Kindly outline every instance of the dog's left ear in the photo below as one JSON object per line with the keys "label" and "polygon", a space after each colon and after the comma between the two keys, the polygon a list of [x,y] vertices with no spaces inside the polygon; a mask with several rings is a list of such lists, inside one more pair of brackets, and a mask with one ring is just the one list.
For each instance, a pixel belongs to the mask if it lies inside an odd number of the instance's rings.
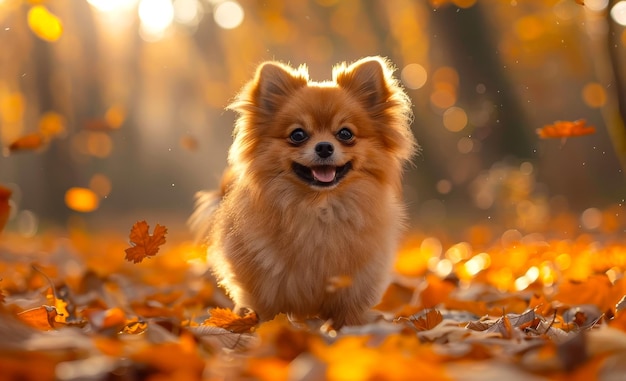
{"label": "dog's left ear", "polygon": [[255,101],[260,108],[271,113],[276,112],[280,105],[284,103],[286,98],[293,94],[296,90],[307,85],[308,75],[304,66],[297,69],[293,69],[286,65],[276,62],[265,62],[258,67],[256,76],[254,95]]}
{"label": "dog's left ear", "polygon": [[390,95],[386,80],[387,73],[389,69],[386,62],[381,57],[368,57],[362,59],[347,67],[343,65],[336,68],[334,73],[336,83],[356,96],[363,104],[367,108],[386,102]]}

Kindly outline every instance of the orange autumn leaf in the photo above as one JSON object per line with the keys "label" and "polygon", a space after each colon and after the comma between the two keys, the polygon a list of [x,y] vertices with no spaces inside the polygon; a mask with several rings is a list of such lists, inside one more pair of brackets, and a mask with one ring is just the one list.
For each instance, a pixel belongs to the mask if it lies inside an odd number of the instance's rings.
{"label": "orange autumn leaf", "polygon": [[134,263],[138,263],[147,257],[156,255],[158,253],[160,246],[166,242],[165,236],[167,233],[167,228],[158,224],[156,226],[152,235],[149,234],[149,227],[146,221],[138,221],[132,226],[129,237],[132,245],[133,246],[124,250],[126,254],[125,259]]}
{"label": "orange autumn leaf", "polygon": [[587,125],[585,119],[580,119],[575,121],[557,121],[550,125],[546,125],[536,131],[540,138],[544,139],[555,138],[564,138],[582,136],[596,133],[595,127]]}
{"label": "orange autumn leaf", "polygon": [[5,225],[8,220],[10,213],[10,209],[9,200],[13,192],[8,188],[0,186],[0,232],[2,231]]}
{"label": "orange autumn leaf", "polygon": [[57,315],[57,311],[55,307],[44,305],[42,306],[26,310],[19,313],[17,315],[18,318],[25,323],[35,328],[42,330],[49,330],[54,328],[55,319]]}
{"label": "orange autumn leaf", "polygon": [[10,152],[22,151],[27,150],[35,150],[41,148],[45,145],[46,141],[45,136],[39,132],[34,132],[23,136],[19,138],[9,145]]}
{"label": "orange autumn leaf", "polygon": [[230,331],[234,333],[251,333],[259,322],[258,316],[254,312],[248,313],[243,317],[236,314],[229,309],[223,308],[212,308],[210,312],[211,317],[204,322],[203,324],[222,328]]}

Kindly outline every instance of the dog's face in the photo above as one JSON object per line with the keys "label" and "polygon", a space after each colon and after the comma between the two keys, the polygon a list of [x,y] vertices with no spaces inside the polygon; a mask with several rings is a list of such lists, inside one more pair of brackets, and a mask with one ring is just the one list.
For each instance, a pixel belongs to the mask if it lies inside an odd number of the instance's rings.
{"label": "dog's face", "polygon": [[303,190],[327,191],[353,183],[376,180],[385,184],[398,180],[401,165],[412,154],[415,143],[408,127],[409,108],[407,98],[390,77],[385,62],[379,59],[361,60],[349,67],[341,66],[335,69],[333,82],[317,83],[310,82],[304,68],[295,70],[278,63],[266,63],[261,66],[254,81],[244,90],[247,100],[233,106],[242,114],[236,126],[235,143],[230,156],[231,162],[242,163],[259,182],[274,183],[284,180]]}

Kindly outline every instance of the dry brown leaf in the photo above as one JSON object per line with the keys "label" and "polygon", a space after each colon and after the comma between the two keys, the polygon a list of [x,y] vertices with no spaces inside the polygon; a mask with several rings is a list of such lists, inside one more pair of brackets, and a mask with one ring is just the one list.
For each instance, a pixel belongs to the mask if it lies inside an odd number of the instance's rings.
{"label": "dry brown leaf", "polygon": [[432,309],[422,316],[416,319],[412,319],[413,324],[418,331],[424,331],[429,330],[434,328],[443,321],[443,317],[440,311],[436,310],[437,309]]}
{"label": "dry brown leaf", "polygon": [[236,314],[229,309],[223,308],[214,308],[209,311],[211,316],[209,319],[205,320],[204,325],[219,327],[234,333],[251,333],[259,322],[258,316],[253,312],[248,313],[243,317]]}
{"label": "dry brown leaf", "polygon": [[149,227],[146,221],[138,221],[132,226],[129,237],[133,246],[124,250],[126,253],[125,259],[134,263],[138,263],[147,257],[156,255],[158,253],[160,246],[166,242],[165,236],[167,233],[167,228],[158,224],[156,226],[152,235],[149,234]]}

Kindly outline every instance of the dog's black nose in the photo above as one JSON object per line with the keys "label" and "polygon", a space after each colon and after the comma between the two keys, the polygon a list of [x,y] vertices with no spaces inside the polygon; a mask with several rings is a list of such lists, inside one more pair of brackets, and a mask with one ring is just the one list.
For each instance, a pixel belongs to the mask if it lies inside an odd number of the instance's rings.
{"label": "dog's black nose", "polygon": [[315,146],[315,150],[317,154],[320,158],[324,158],[324,159],[329,157],[333,154],[334,150],[334,148],[332,144],[328,142],[320,142]]}

